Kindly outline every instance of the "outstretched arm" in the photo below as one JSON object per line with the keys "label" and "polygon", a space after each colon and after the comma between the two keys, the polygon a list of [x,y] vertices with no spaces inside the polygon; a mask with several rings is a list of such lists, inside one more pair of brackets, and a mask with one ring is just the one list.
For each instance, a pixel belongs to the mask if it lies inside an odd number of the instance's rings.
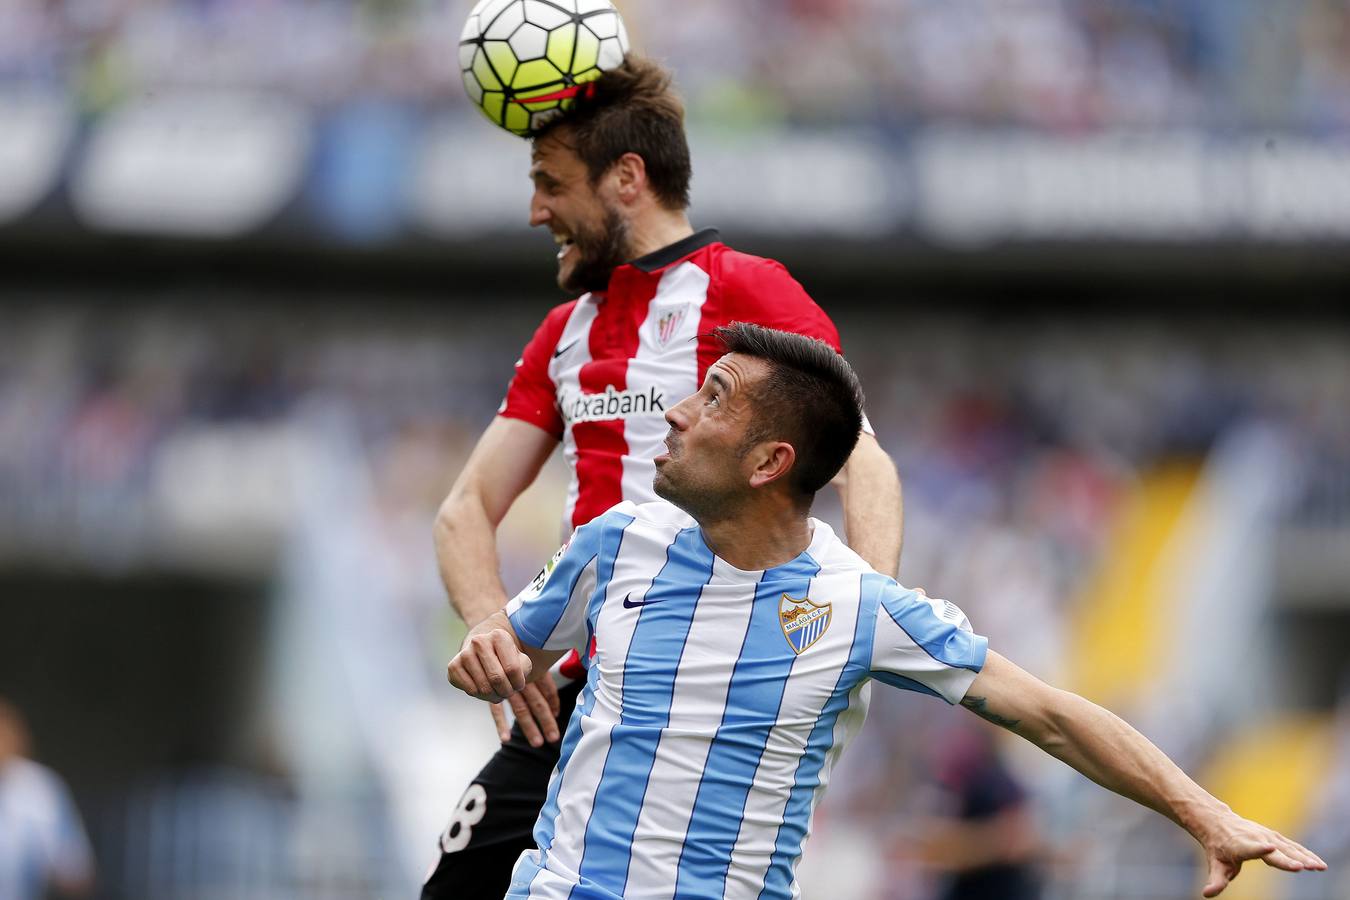
{"label": "outstretched arm", "polygon": [[1259,858],[1271,866],[1289,871],[1326,869],[1319,856],[1273,830],[1239,816],[1193,781],[1150,741],[1117,716],[1077,695],[1050,687],[991,650],[984,667],[967,692],[962,705],[991,722],[1024,737],[1104,787],[1161,813],[1189,832],[1205,850],[1209,872],[1203,896],[1216,897],[1238,873],[1244,861]]}
{"label": "outstretched arm", "polygon": [[902,542],[903,516],[901,485],[895,466],[889,456],[872,435],[864,433],[859,438],[858,444],[834,482],[840,493],[844,513],[846,537],[849,546],[878,572],[895,578],[898,573]]}

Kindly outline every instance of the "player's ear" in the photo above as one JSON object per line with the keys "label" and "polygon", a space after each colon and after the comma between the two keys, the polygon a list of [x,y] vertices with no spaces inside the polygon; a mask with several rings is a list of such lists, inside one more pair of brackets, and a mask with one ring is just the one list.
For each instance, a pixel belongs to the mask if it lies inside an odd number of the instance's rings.
{"label": "player's ear", "polygon": [[791,470],[795,462],[795,450],[790,443],[779,441],[766,441],[756,446],[749,455],[753,468],[750,475],[750,484],[752,488],[758,488],[781,479]]}
{"label": "player's ear", "polygon": [[620,200],[625,203],[634,203],[647,185],[647,178],[645,168],[645,160],[638,154],[630,152],[622,155],[612,166],[611,175]]}

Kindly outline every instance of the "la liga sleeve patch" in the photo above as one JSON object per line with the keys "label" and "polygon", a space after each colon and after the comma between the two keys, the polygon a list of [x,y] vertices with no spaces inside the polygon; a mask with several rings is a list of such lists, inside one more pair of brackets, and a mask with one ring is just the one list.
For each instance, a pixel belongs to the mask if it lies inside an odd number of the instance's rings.
{"label": "la liga sleeve patch", "polygon": [[518,595],[516,599],[523,601],[533,599],[541,595],[549,580],[572,543],[572,538],[570,538],[561,546],[530,583]]}

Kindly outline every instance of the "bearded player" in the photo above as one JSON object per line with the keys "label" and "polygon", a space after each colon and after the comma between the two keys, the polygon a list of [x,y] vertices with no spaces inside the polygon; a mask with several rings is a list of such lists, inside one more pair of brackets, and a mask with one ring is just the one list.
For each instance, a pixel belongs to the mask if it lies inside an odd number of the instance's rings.
{"label": "bearded player", "polygon": [[[621,501],[652,501],[653,458],[664,451],[665,413],[680,399],[695,392],[723,351],[710,332],[732,321],[746,321],[817,338],[839,350],[836,326],[779,263],[733,251],[710,229],[695,232],[687,216],[691,170],[681,103],[671,90],[669,74],[652,63],[630,54],[623,65],[591,83],[570,111],[533,137],[530,225],[548,228],[558,244],[558,284],[579,297],[550,311],[522,353],[498,416],[487,428],[439,512],[435,532],[438,563],[453,607],[473,627],[505,607],[508,597],[499,574],[495,529],[560,443],[572,472],[562,529],[567,534]],[[466,791],[440,840],[440,860],[423,889],[424,900],[502,897],[519,853],[534,846],[532,833],[581,683],[583,661],[573,653],[553,673],[510,699],[516,722],[508,733],[501,706],[491,707],[503,745]],[[899,565],[902,518],[900,485],[892,462],[870,434],[864,434],[835,483],[840,490],[849,545],[876,570],[895,575]]]}

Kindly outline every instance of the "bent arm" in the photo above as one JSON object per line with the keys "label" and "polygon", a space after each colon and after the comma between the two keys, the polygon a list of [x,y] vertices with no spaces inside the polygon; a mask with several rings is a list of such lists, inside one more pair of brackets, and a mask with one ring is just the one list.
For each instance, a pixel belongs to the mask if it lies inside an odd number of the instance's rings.
{"label": "bent arm", "polygon": [[989,721],[1022,736],[1106,788],[1166,816],[1190,833],[1205,849],[1210,873],[1203,895],[1210,898],[1221,892],[1246,860],[1260,858],[1269,865],[1291,871],[1325,869],[1325,863],[1307,849],[1269,828],[1243,818],[1192,780],[1155,745],[1118,716],[1075,694],[1051,687],[990,650],[984,667],[971,685],[961,704]]}
{"label": "bent arm", "polygon": [[839,491],[844,511],[847,544],[878,572],[891,577],[897,577],[902,546],[903,520],[902,494],[900,480],[893,462],[874,436],[865,433],[860,436],[856,447],[834,482]]}
{"label": "bent arm", "polygon": [[452,685],[479,699],[491,702],[504,700],[524,689],[526,684],[547,677],[550,667],[567,651],[546,651],[523,644],[519,639],[506,614],[500,610],[491,614],[469,632],[460,651],[447,666],[447,678]]}
{"label": "bent arm", "polygon": [[500,576],[495,530],[517,497],[533,482],[558,441],[547,431],[520,420],[498,417],[488,426],[438,512],[434,528],[434,541],[440,574],[454,609],[472,627],[504,606],[509,598]]}

